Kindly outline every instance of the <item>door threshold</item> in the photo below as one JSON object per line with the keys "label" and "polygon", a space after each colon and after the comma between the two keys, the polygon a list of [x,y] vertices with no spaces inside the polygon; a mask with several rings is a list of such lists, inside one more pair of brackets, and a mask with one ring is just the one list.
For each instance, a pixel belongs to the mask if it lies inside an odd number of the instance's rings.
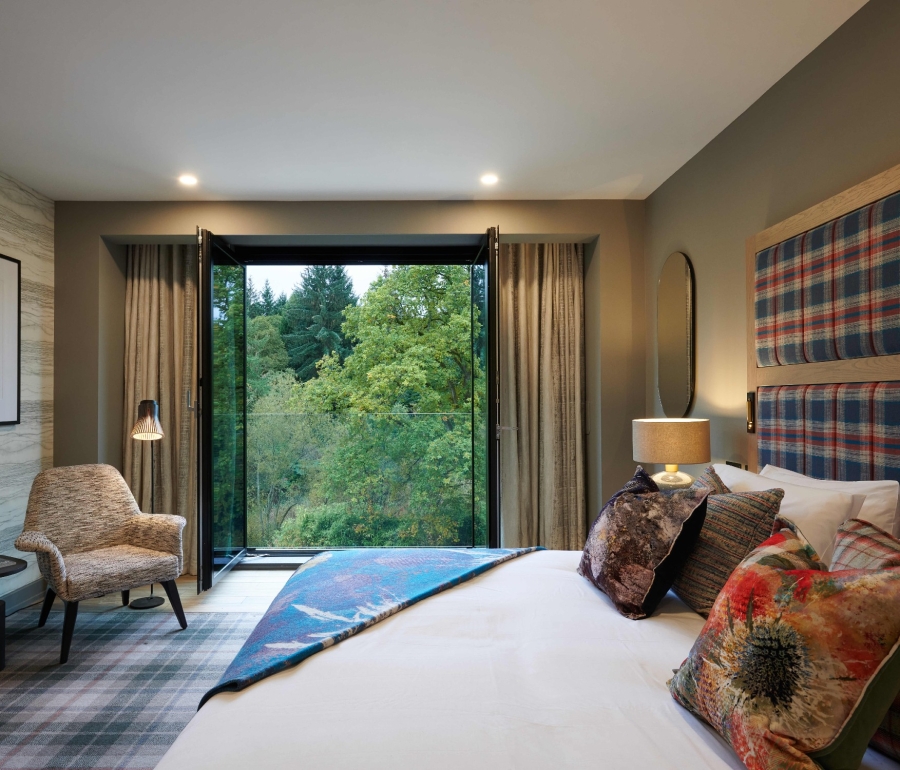
{"label": "door threshold", "polygon": [[301,565],[313,558],[312,556],[293,556],[271,555],[267,554],[259,555],[252,555],[248,554],[233,568],[235,571],[244,570],[295,570]]}

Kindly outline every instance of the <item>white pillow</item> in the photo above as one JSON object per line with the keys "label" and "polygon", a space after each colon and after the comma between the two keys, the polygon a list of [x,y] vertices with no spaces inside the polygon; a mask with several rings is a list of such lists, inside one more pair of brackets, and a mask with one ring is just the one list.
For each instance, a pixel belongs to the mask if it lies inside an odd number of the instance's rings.
{"label": "white pillow", "polygon": [[865,499],[859,511],[855,512],[853,517],[865,520],[896,536],[900,536],[900,483],[893,480],[863,481],[839,481],[815,479],[796,472],[770,465],[766,465],[761,472],[762,476],[812,488],[818,488],[855,494],[865,494]]}
{"label": "white pillow", "polygon": [[775,488],[783,489],[785,494],[780,506],[779,515],[791,520],[815,549],[821,561],[829,565],[833,551],[833,544],[838,529],[843,522],[853,517],[853,509],[860,510],[865,496],[856,494],[859,499],[854,501],[854,495],[843,492],[818,489],[773,479],[722,464],[715,464],[713,468],[722,480],[733,492],[762,491]]}

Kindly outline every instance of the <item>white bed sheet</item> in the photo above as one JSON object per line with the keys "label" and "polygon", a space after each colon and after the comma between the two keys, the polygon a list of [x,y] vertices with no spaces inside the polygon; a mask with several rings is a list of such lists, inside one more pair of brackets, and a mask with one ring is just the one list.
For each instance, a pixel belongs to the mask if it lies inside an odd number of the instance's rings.
{"label": "white bed sheet", "polygon": [[[617,614],[607,597],[575,573],[580,552],[541,551],[512,560],[471,581],[419,603],[287,671],[268,678],[239,693],[218,694],[198,712],[161,761],[156,770],[322,768],[455,770],[590,767],[606,770],[646,768],[743,768],[727,745],[707,727],[673,702],[665,681],[686,656],[704,621],[670,593],[653,617],[635,622]],[[863,766],[871,770],[900,767],[870,750]]]}

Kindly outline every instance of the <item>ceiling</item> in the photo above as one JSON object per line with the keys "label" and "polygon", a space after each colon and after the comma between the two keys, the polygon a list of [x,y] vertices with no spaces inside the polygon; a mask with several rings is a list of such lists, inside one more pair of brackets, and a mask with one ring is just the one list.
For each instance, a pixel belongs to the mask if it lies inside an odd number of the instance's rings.
{"label": "ceiling", "polygon": [[[646,197],[866,2],[863,0],[280,0],[4,0],[0,4],[0,169],[55,200],[310,199],[549,199]],[[185,171],[197,175],[201,184],[189,190],[175,181]],[[501,178],[494,188],[483,187],[478,180],[487,171]]]}

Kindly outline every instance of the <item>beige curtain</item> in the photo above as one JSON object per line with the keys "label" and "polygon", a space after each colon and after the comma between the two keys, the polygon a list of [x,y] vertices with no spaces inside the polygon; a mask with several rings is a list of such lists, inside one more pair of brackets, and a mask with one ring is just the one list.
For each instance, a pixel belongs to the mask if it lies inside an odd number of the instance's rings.
{"label": "beige curtain", "polygon": [[[126,309],[124,439],[124,478],[131,488],[142,511],[181,514],[187,521],[183,538],[185,573],[197,574],[196,515],[196,419],[186,406],[188,389],[195,398],[197,368],[195,338],[195,310],[198,264],[196,247],[179,245],[138,245],[127,248]],[[158,401],[164,438],[154,442],[132,440],[129,433],[136,419],[138,402],[146,398]],[[151,506],[151,448],[155,455],[155,499]]]}
{"label": "beige curtain", "polygon": [[501,478],[501,541],[507,547],[541,545],[555,549],[582,549],[586,537],[584,435],[583,247],[579,244],[502,244],[500,254],[500,425],[516,430],[502,430],[500,452]]}

